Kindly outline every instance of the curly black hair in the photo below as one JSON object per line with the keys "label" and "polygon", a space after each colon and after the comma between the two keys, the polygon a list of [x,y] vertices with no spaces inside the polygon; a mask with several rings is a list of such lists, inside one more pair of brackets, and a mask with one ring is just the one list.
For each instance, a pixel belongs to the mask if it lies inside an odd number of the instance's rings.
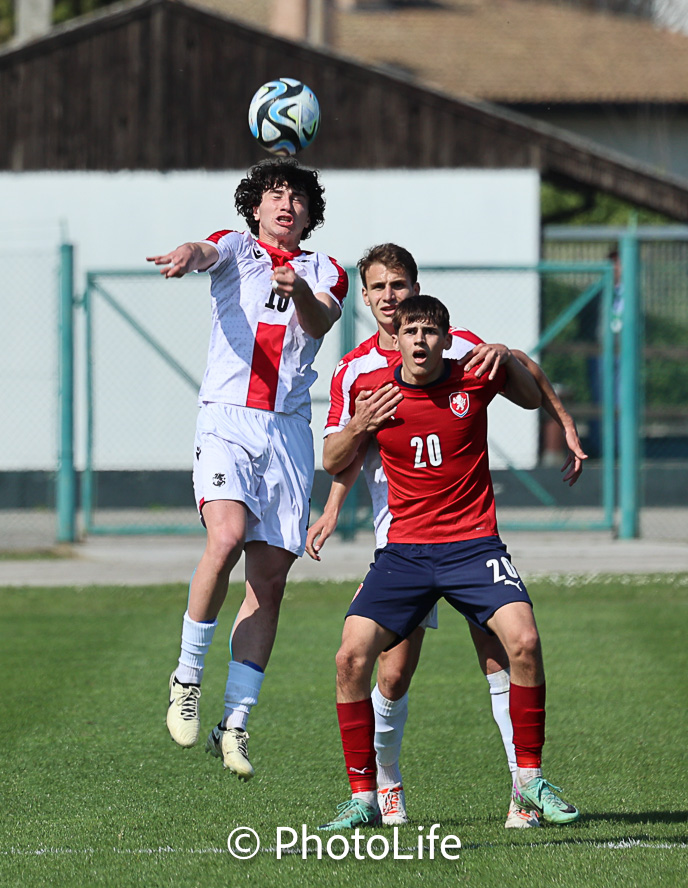
{"label": "curly black hair", "polygon": [[301,190],[308,196],[310,222],[301,235],[302,240],[307,238],[313,230],[323,224],[325,207],[324,190],[319,181],[317,172],[300,166],[294,158],[270,158],[256,164],[248,170],[247,176],[241,180],[235,192],[235,206],[240,215],[245,219],[252,234],[257,237],[259,229],[258,223],[253,214],[253,209],[259,206],[264,193],[274,187],[284,185]]}

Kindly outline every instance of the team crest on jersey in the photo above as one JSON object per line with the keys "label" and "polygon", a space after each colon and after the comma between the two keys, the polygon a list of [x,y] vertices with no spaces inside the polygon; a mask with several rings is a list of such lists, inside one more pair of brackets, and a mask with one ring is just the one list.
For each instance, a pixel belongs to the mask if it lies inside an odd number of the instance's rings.
{"label": "team crest on jersey", "polygon": [[468,413],[470,404],[469,395],[467,392],[455,392],[450,395],[449,398],[450,407],[453,413],[459,418],[464,418]]}
{"label": "team crest on jersey", "polygon": [[226,480],[224,473],[215,473],[213,476],[212,482],[214,486],[219,487],[224,485]]}

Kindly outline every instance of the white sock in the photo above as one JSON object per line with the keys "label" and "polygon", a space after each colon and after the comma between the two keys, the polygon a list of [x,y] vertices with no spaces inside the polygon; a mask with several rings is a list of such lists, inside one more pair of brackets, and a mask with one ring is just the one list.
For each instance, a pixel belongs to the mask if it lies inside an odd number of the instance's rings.
{"label": "white sock", "polygon": [[222,726],[226,728],[236,728],[245,729],[249,714],[252,707],[257,704],[260,690],[265,674],[245,664],[232,660],[229,664],[228,675],[224,698],[225,705]]}
{"label": "white sock", "polygon": [[515,781],[517,787],[520,788],[525,784],[535,777],[542,777],[542,772],[541,768],[516,768]]}
{"label": "white sock", "polygon": [[516,770],[516,763],[515,750],[513,742],[513,730],[509,710],[509,701],[510,679],[508,670],[502,670],[498,672],[486,675],[490,690],[493,717],[499,729],[506,755],[509,769],[513,777]]}
{"label": "white sock", "polygon": [[204,661],[212,640],[217,624],[217,619],[211,623],[193,621],[186,611],[184,615],[181,642],[181,652],[175,674],[178,681],[184,684],[201,684],[204,668]]}
{"label": "white sock", "polygon": [[377,801],[376,792],[372,791],[364,791],[362,792],[357,792],[352,794],[352,799],[356,799],[364,802],[374,807],[377,807]]}
{"label": "white sock", "polygon": [[374,743],[377,756],[377,781],[379,787],[388,787],[403,783],[399,765],[399,761],[404,730],[408,714],[408,692],[399,700],[393,701],[384,697],[376,684],[371,695],[375,716],[375,734]]}

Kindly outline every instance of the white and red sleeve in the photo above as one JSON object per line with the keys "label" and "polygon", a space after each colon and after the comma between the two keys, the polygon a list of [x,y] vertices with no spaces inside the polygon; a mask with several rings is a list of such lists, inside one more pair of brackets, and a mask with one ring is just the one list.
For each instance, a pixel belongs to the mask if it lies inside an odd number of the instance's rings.
{"label": "white and red sleeve", "polygon": [[483,343],[482,339],[467,329],[458,327],[450,327],[449,331],[452,336],[452,344],[445,354],[449,358],[453,360],[459,360],[475,346]]}
{"label": "white and red sleeve", "polygon": [[208,272],[215,271],[229,256],[234,254],[236,246],[237,239],[241,240],[241,233],[231,230],[219,230],[205,238],[203,242],[211,244],[218,250],[218,260],[206,270]]}
{"label": "white and red sleeve", "polygon": [[327,256],[318,269],[318,278],[313,293],[325,293],[331,297],[339,306],[341,311],[344,300],[348,292],[348,276],[345,270],[331,257]]}
{"label": "white and red sleeve", "polygon": [[350,407],[349,409],[351,387],[355,379],[355,374],[351,372],[351,367],[349,363],[342,360],[336,368],[331,381],[329,409],[324,432],[324,436],[340,431],[345,427],[351,418]]}

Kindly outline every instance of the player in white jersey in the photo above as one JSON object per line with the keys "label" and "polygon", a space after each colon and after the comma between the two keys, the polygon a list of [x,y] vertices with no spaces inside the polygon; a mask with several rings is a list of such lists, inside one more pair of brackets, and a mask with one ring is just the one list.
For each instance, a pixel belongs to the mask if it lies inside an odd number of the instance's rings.
{"label": "player in white jersey", "polygon": [[251,707],[256,704],[275,637],[282,598],[290,565],[304,550],[314,464],[309,390],[316,376],[311,366],[325,334],[339,317],[348,286],[346,272],[327,255],[303,251],[298,244],[323,222],[325,198],[316,172],[300,167],[294,159],[271,159],[253,166],[235,191],[235,204],[251,232],[218,231],[204,240],[186,243],[165,254],[149,257],[167,278],[207,270],[211,280],[212,325],[207,366],[199,394],[200,411],[196,429],[193,481],[198,508],[207,532],[206,548],[191,581],[182,630],[181,655],[169,682],[170,698],[166,722],[172,738],[183,748],[196,745],[200,733],[199,698],[205,659],[227,591],[230,572],[244,551],[246,591],[232,630],[223,717],[208,737],[205,750],[222,759],[224,766],[246,781],[255,773],[248,757],[246,724]]}
{"label": "player in white jersey", "polygon": [[[399,363],[400,353],[394,349],[392,318],[397,305],[410,295],[419,293],[416,262],[407,250],[391,243],[371,248],[358,263],[363,287],[363,297],[377,322],[378,332],[343,357],[334,372],[330,393],[330,409],[326,425],[323,464],[331,473],[336,473],[323,514],[309,529],[306,550],[316,561],[327,538],[334,532],[342,505],[362,466],[371,497],[377,549],[385,546],[391,518],[387,503],[387,482],[372,432],[388,419],[401,397],[393,386],[369,396],[359,396],[351,413],[349,392],[358,375]],[[408,689],[419,658],[426,626],[436,628],[436,616],[391,650],[379,656],[377,682],[372,695],[375,719],[379,804],[385,824],[406,823],[405,800],[399,762],[403,733],[408,711]],[[509,711],[509,687],[508,660],[499,640],[469,626],[480,664],[489,684],[493,715],[500,732],[511,772],[516,768]],[[543,393],[543,405],[563,428],[570,453],[564,467],[567,471],[563,479],[573,485],[579,476],[585,459],[573,420],[565,409],[542,370],[523,353],[513,351],[534,375]],[[459,359],[482,340],[466,330],[452,327],[453,345],[447,356]],[[511,801],[506,827],[539,826],[536,813],[519,808]]]}

